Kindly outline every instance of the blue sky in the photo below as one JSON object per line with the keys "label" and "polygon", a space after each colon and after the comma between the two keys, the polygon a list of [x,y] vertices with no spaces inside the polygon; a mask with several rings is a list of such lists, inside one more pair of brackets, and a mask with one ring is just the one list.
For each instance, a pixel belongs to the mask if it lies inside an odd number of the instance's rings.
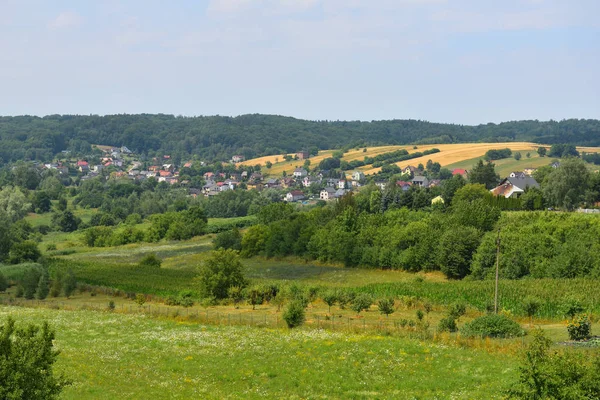
{"label": "blue sky", "polygon": [[372,120],[402,118],[469,124],[525,119],[600,118],[600,0],[180,0],[170,1],[114,0],[92,1],[0,0],[0,115],[152,113],[160,112],[178,115],[236,115],[250,113],[280,114],[310,119]]}

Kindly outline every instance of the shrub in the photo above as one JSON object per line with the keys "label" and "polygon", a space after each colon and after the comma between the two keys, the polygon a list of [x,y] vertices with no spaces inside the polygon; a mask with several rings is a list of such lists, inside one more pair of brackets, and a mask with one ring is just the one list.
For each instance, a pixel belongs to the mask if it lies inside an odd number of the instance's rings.
{"label": "shrub", "polygon": [[373,299],[367,294],[359,294],[359,295],[355,297],[351,304],[351,309],[357,313],[359,315],[361,311],[369,309],[370,307],[373,303]]}
{"label": "shrub", "polygon": [[590,339],[591,335],[591,323],[587,315],[581,315],[569,321],[567,328],[570,340],[578,341]]}
{"label": "shrub", "polygon": [[242,236],[238,228],[234,228],[234,229],[227,231],[222,232],[217,234],[213,241],[214,249],[231,249],[239,251],[242,249]]}
{"label": "shrub", "polygon": [[438,327],[438,331],[441,332],[455,332],[458,330],[456,322],[456,319],[452,316],[450,315],[440,320]]}
{"label": "shrub", "polygon": [[146,301],[146,296],[143,294],[137,294],[135,298],[135,301],[140,307],[144,305]]}
{"label": "shrub", "polygon": [[532,297],[526,297],[523,303],[523,308],[526,314],[530,319],[530,325],[532,325],[533,319],[533,318],[536,314],[541,306],[541,302],[537,299]]}
{"label": "shrub", "polygon": [[264,292],[258,287],[252,287],[248,289],[247,288],[246,296],[250,305],[252,305],[252,309],[254,310],[256,305],[260,305],[263,304],[264,300]]}
{"label": "shrub", "polygon": [[305,320],[305,311],[303,305],[300,301],[295,300],[295,301],[290,302],[284,311],[282,317],[285,322],[289,328],[294,328],[299,326],[303,324]]}
{"label": "shrub", "polygon": [[509,338],[523,336],[525,333],[518,323],[501,314],[489,314],[477,318],[466,324],[462,330],[464,335],[470,337],[478,337]]}
{"label": "shrub", "polygon": [[155,253],[150,253],[143,257],[138,264],[140,267],[159,268],[161,267],[162,261]]}
{"label": "shrub", "polygon": [[52,251],[57,250],[57,248],[56,244],[52,243],[50,243],[46,245],[46,250],[48,251]]}
{"label": "shrub", "polygon": [[392,297],[387,299],[381,299],[377,302],[378,308],[381,314],[385,314],[387,317],[395,311],[395,301]]}
{"label": "shrub", "polygon": [[107,310],[110,311],[114,311],[115,309],[115,304],[113,300],[110,300],[108,303]]}
{"label": "shrub", "polygon": [[244,293],[241,287],[239,286],[233,286],[228,289],[228,297],[233,301],[235,308],[238,308],[239,303],[243,301],[244,297]]}
{"label": "shrub", "polygon": [[40,258],[41,254],[35,242],[30,240],[26,240],[15,244],[11,247],[10,252],[10,261],[12,264],[16,264],[25,262],[29,261],[36,262]]}
{"label": "shrub", "polygon": [[584,308],[579,301],[572,299],[571,299],[565,303],[563,307],[563,314],[571,319],[574,319],[574,317],[584,311]]}
{"label": "shrub", "polygon": [[0,292],[5,292],[8,287],[9,287],[8,281],[4,275],[0,271]]}
{"label": "shrub", "polygon": [[197,280],[202,297],[214,297],[217,299],[222,299],[227,298],[229,288],[233,286],[245,287],[247,282],[243,274],[244,267],[240,260],[237,251],[230,250],[217,250],[212,252],[209,258],[205,261],[200,270]]}
{"label": "shrub", "polygon": [[331,313],[331,308],[338,300],[338,294],[333,290],[328,290],[330,291],[326,291],[322,296],[322,301],[323,299],[324,303],[328,305],[328,312]]}

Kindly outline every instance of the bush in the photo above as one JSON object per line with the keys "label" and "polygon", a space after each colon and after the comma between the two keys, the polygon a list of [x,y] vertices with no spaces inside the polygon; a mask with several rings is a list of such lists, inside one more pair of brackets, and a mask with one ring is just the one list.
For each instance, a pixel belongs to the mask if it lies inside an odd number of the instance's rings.
{"label": "bush", "polygon": [[155,253],[150,253],[143,257],[138,264],[140,267],[159,268],[161,267],[162,261]]}
{"label": "bush", "polygon": [[440,320],[438,327],[438,331],[441,332],[455,332],[458,330],[456,322],[456,319],[452,316],[450,315]]}
{"label": "bush", "polygon": [[466,324],[462,330],[463,336],[474,337],[482,337],[507,338],[523,336],[525,333],[518,323],[503,315],[497,314],[489,314],[477,318]]}
{"label": "bush", "polygon": [[573,319],[568,322],[567,329],[569,336],[570,340],[577,341],[586,340],[591,337],[591,323],[587,315],[581,315]]}
{"label": "bush", "polygon": [[53,251],[57,250],[57,248],[56,244],[52,243],[50,243],[46,245],[46,250],[49,251]]}
{"label": "bush", "polygon": [[22,242],[14,244],[10,250],[10,261],[12,264],[16,264],[25,262],[30,261],[35,262],[40,258],[41,254],[35,242],[30,240],[27,240]]}
{"label": "bush", "polygon": [[328,305],[328,312],[331,313],[331,308],[338,300],[338,294],[333,290],[328,290],[330,291],[326,291],[322,296],[322,301],[323,299],[324,303]]}
{"label": "bush", "polygon": [[8,281],[4,275],[0,271],[0,292],[5,292],[8,287],[9,287]]}
{"label": "bush", "polygon": [[201,296],[206,297],[214,297],[219,300],[227,298],[229,288],[233,286],[245,287],[247,282],[243,274],[244,267],[240,260],[237,251],[230,250],[217,250],[212,252],[209,258],[205,261],[200,270],[199,276],[196,278],[200,289]]}
{"label": "bush", "polygon": [[115,309],[115,304],[113,300],[110,300],[108,303],[107,310],[110,311],[114,311]]}
{"label": "bush", "polygon": [[359,295],[355,297],[351,304],[351,309],[359,314],[360,314],[360,312],[364,310],[368,310],[373,303],[373,299],[367,294],[359,294]]}
{"label": "bush", "polygon": [[299,326],[303,324],[305,320],[305,311],[302,302],[296,300],[289,303],[289,304],[284,311],[282,317],[285,322],[289,328],[294,328]]}
{"label": "bush", "polygon": [[213,242],[215,249],[231,249],[239,251],[242,249],[242,236],[238,228],[234,228],[234,229],[227,231],[222,232],[217,234]]}

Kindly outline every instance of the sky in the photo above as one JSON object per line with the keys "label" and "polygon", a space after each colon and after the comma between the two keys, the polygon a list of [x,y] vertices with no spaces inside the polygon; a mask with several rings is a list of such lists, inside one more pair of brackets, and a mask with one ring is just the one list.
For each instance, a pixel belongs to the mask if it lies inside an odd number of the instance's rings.
{"label": "sky", "polygon": [[528,119],[600,118],[600,0],[158,0],[0,0],[0,115],[161,113],[190,116],[205,115],[276,114],[315,120],[356,120],[411,119],[464,124],[473,124]]}

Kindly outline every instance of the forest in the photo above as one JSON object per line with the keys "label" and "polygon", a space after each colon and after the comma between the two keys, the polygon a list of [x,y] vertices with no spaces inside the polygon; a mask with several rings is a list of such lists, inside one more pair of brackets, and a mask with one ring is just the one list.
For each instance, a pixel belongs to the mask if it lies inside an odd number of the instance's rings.
{"label": "forest", "polygon": [[149,156],[171,155],[175,164],[192,156],[211,161],[228,160],[235,154],[243,155],[247,159],[260,156],[318,149],[349,148],[358,146],[478,142],[530,141],[547,144],[557,143],[590,146],[600,146],[600,120],[571,119],[560,121],[517,121],[473,126],[437,123],[416,120],[358,121],[311,121],[281,116],[254,114],[235,117],[217,116],[186,117],[160,114],[123,115],[65,115],[0,117],[0,139],[3,145],[0,151],[0,162],[7,163],[19,160],[49,161],[62,151],[70,151],[72,155],[88,155],[92,145],[126,146],[138,154]]}

